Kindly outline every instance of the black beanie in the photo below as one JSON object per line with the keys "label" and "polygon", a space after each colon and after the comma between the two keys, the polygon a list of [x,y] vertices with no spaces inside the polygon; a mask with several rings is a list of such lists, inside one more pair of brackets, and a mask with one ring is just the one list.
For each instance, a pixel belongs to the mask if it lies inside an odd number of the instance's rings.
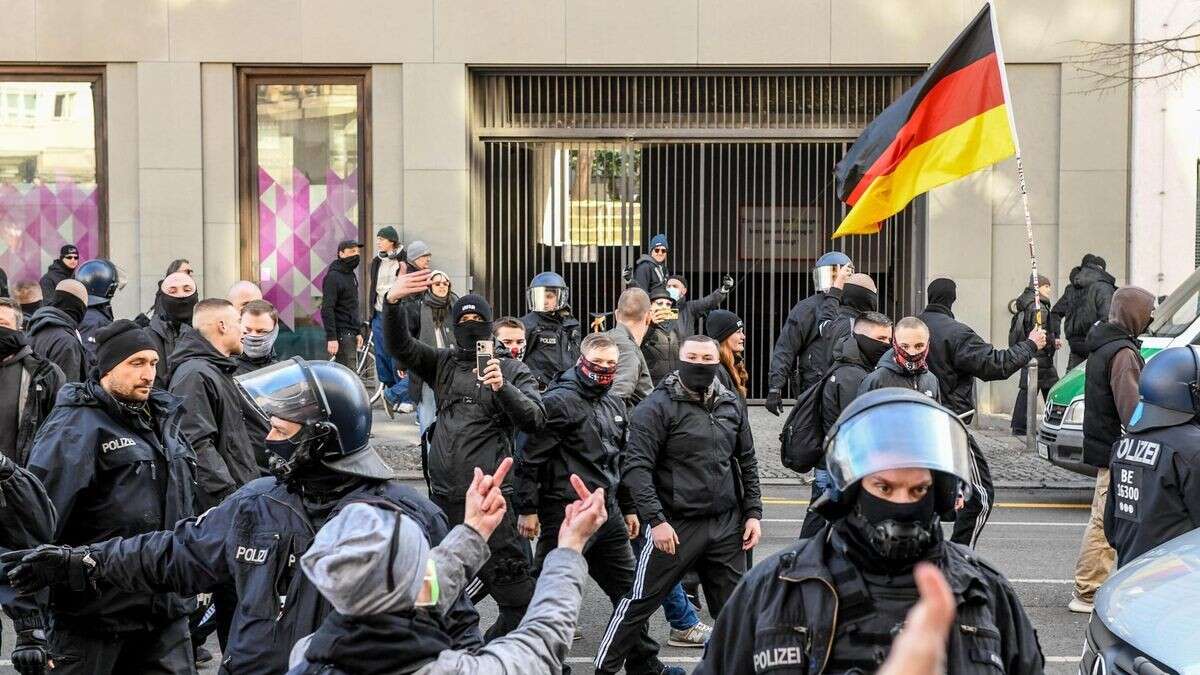
{"label": "black beanie", "polygon": [[133,354],[145,350],[157,351],[157,347],[147,331],[129,319],[120,319],[98,330],[95,337],[97,344],[97,366],[99,374],[102,377]]}
{"label": "black beanie", "polygon": [[956,294],[956,283],[952,280],[945,278],[939,278],[932,281],[929,285],[927,291],[927,303],[941,305],[947,308],[951,308],[957,299]]}
{"label": "black beanie", "polygon": [[68,255],[78,255],[79,253],[78,249],[75,245],[71,244],[65,244],[60,247],[60,251],[59,260]]}
{"label": "black beanie", "polygon": [[720,343],[739,330],[743,330],[743,322],[737,315],[727,310],[719,309],[710,312],[705,321],[705,334]]}
{"label": "black beanie", "polygon": [[468,294],[463,296],[455,302],[452,308],[451,316],[452,324],[457,325],[460,321],[463,315],[469,313],[474,313],[480,316],[483,321],[490,324],[493,320],[492,309],[489,303],[483,296],[476,294]]}
{"label": "black beanie", "polygon": [[674,298],[670,295],[668,288],[663,284],[659,284],[650,289],[648,294],[651,301],[662,299],[672,300],[673,304],[675,302]]}

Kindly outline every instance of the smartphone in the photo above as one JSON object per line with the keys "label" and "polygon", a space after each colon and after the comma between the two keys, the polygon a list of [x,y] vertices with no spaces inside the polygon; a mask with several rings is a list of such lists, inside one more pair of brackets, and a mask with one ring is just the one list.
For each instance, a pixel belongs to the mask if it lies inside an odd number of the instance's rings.
{"label": "smartphone", "polygon": [[494,341],[490,340],[476,341],[476,359],[477,365],[476,370],[478,379],[482,381],[484,372],[487,367],[490,360],[492,360],[494,351]]}

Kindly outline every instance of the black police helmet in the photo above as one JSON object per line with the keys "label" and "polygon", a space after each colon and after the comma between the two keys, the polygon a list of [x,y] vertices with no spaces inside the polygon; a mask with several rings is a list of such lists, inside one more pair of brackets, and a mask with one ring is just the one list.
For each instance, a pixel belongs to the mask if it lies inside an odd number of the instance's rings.
{"label": "black police helmet", "polygon": [[1200,376],[1200,349],[1194,345],[1163,350],[1150,359],[1142,371],[1139,385],[1140,401],[1131,418],[1129,428],[1136,432],[1151,429],[1175,426],[1189,422],[1200,412],[1200,399],[1197,381]]}
{"label": "black police helmet", "polygon": [[120,283],[118,270],[112,262],[104,259],[93,259],[80,264],[75,271],[74,278],[83,284],[88,292],[88,307],[100,305],[110,302],[117,291]]}

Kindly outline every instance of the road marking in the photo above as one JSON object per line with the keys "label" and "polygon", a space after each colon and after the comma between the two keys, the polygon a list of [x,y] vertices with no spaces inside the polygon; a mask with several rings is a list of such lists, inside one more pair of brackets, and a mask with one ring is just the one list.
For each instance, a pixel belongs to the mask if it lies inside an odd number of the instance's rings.
{"label": "road marking", "polygon": [[[1013,502],[1011,503],[999,503],[994,505],[994,508],[1031,509],[1055,509],[1078,510],[1090,510],[1090,504],[1035,503],[1025,502]],[[777,498],[763,498],[762,502],[769,505],[800,506],[808,506],[811,500],[796,500]]]}
{"label": "road marking", "polygon": [[[1086,527],[1087,522],[1069,522],[1065,523],[1059,522],[1035,521],[993,521],[989,520],[986,525],[990,526],[1028,526],[1039,527],[1043,526],[1052,527]],[[760,521],[764,523],[789,524],[802,524],[805,519],[779,519],[765,518]],[[949,526],[950,523],[943,523]]]}

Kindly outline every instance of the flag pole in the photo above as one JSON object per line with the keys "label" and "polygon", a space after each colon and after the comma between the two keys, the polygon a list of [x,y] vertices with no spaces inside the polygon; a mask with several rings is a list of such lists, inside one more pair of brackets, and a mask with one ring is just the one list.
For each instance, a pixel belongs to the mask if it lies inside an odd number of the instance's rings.
{"label": "flag pole", "polygon": [[[1006,65],[999,33],[995,0],[987,0],[990,10],[990,21],[1006,110],[1014,147],[1014,154],[1019,192],[1021,197],[1030,263],[1030,286],[1033,290],[1035,327],[1042,328],[1044,323],[1038,285],[1038,266],[1029,200],[1014,110],[1006,70]],[[1036,451],[1037,420],[1036,413],[1039,389],[1038,388],[1037,360],[1036,355],[1031,360],[1027,372],[1026,391],[1027,399],[1026,404],[1027,450]]]}

